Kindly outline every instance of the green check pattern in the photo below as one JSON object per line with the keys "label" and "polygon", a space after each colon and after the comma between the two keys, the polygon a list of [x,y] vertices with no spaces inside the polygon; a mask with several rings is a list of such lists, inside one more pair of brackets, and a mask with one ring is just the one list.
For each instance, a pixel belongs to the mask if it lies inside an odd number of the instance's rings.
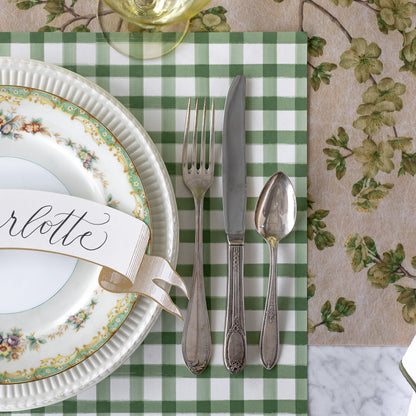
{"label": "green check pattern", "polygon": [[[161,59],[141,62],[131,60],[109,47],[100,33],[0,33],[0,55],[37,59],[62,66],[94,81],[113,95],[131,111],[144,126],[158,147],[169,171],[177,199],[180,224],[180,251],[177,269],[190,286],[194,235],[194,209],[192,197],[181,178],[181,158],[184,122],[188,97],[215,97],[216,115],[216,162],[214,184],[205,198],[204,213],[204,256],[207,298],[211,322],[213,353],[210,366],[199,376],[192,375],[184,364],[181,351],[182,321],[164,312],[145,341],[124,365],[104,381],[75,397],[55,405],[18,414],[79,415],[188,415],[221,414],[244,415],[307,415],[307,238],[306,234],[307,188],[307,77],[306,54],[307,35],[303,33],[205,33],[189,34],[183,45]],[[248,190],[245,261],[245,298],[248,350],[247,367],[238,375],[229,375],[222,362],[222,350],[227,268],[226,261],[226,238],[223,224],[221,168],[221,135],[225,97],[232,80],[238,73],[247,76],[246,125]],[[295,230],[279,246],[279,300],[282,351],[278,366],[269,371],[264,369],[259,358],[258,343],[267,286],[269,256],[267,246],[254,229],[253,213],[258,195],[267,178],[280,169],[291,178],[296,190],[299,211]],[[174,301],[185,311],[187,302],[182,294],[173,292]],[[115,34],[121,40],[135,46],[135,35]]]}

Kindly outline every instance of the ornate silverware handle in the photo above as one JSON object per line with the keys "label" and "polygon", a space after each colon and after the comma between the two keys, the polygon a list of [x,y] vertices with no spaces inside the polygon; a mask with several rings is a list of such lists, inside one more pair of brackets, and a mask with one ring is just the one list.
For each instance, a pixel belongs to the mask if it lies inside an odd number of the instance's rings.
{"label": "ornate silverware handle", "polygon": [[204,284],[203,265],[202,217],[203,213],[203,198],[199,199],[195,198],[196,231],[195,235],[194,264],[192,280],[192,284],[186,317],[185,318],[182,343],[182,350],[185,362],[190,371],[194,374],[200,374],[207,366],[209,362],[211,353],[211,341],[209,317],[207,307]]}
{"label": "ornate silverware handle", "polygon": [[266,369],[272,369],[278,361],[280,350],[278,314],[277,291],[277,244],[270,244],[270,263],[268,288],[260,338],[260,351],[262,363]]}
{"label": "ornate silverware handle", "polygon": [[236,243],[228,241],[228,271],[227,300],[225,324],[224,349],[224,363],[228,371],[234,375],[242,371],[246,362],[246,334],[245,325],[244,302],[243,274],[244,254],[244,241]]}

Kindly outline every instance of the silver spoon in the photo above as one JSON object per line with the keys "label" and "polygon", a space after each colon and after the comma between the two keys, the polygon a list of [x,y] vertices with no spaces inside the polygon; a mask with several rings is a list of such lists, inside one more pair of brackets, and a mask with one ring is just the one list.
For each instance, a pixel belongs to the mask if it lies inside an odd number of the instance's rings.
{"label": "silver spoon", "polygon": [[278,360],[280,351],[278,316],[277,291],[277,254],[279,242],[291,232],[295,224],[297,210],[296,197],[293,186],[288,177],[283,172],[278,172],[269,178],[260,195],[257,202],[255,212],[255,225],[258,233],[265,239],[269,246],[270,256],[269,281],[260,339],[260,349],[261,359],[265,368],[270,369],[274,367]]}

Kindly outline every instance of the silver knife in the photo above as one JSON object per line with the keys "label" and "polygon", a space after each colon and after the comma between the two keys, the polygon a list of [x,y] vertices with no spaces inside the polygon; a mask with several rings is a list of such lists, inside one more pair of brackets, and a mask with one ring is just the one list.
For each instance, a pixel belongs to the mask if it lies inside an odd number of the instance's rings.
{"label": "silver knife", "polygon": [[222,145],[223,209],[227,241],[228,263],[227,299],[225,326],[223,359],[227,370],[233,374],[239,373],[244,368],[246,361],[246,340],[243,279],[245,222],[246,204],[246,168],[245,145],[245,100],[246,80],[243,75],[239,75],[233,80],[228,93],[225,106]]}

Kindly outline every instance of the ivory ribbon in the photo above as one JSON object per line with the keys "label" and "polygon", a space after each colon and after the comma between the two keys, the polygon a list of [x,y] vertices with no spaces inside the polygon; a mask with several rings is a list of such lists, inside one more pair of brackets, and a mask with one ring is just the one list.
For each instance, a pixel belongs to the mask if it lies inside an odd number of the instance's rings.
{"label": "ivory ribbon", "polygon": [[53,252],[85,260],[104,267],[99,276],[99,284],[106,290],[119,293],[134,293],[151,298],[167,311],[182,319],[182,314],[163,287],[163,282],[177,286],[188,296],[188,292],[185,283],[165,259],[145,254],[150,236],[150,230],[144,222],[132,216],[107,206],[81,198],[55,193],[31,190],[0,189],[0,249],[21,249]]}

